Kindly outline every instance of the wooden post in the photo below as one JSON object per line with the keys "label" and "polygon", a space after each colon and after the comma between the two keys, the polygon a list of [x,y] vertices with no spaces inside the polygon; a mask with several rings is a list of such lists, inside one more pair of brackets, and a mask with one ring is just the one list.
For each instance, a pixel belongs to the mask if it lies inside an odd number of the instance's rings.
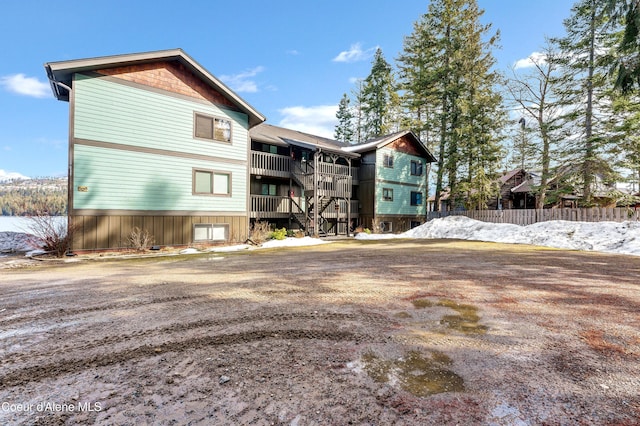
{"label": "wooden post", "polygon": [[314,237],[318,238],[319,236],[318,226],[319,218],[319,208],[318,204],[319,198],[318,199],[319,175],[318,176],[319,156],[321,152],[319,148],[314,154],[314,170],[313,183],[314,193],[313,197],[314,201],[313,206],[314,212],[313,217],[313,221]]}
{"label": "wooden post", "polygon": [[351,202],[352,178],[351,171],[352,173],[351,163],[351,159],[349,158],[347,159],[349,170],[349,185],[350,185],[348,189],[349,193],[349,198],[348,196],[346,200],[347,204],[347,212],[346,233],[347,237],[350,237],[350,233],[351,213]]}

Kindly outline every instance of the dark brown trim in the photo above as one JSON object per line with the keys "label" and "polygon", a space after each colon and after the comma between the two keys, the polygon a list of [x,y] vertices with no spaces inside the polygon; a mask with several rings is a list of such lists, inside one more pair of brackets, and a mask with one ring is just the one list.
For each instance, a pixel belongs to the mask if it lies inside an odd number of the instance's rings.
{"label": "dark brown trim", "polygon": [[118,150],[143,153],[173,157],[207,161],[214,162],[212,161],[230,164],[243,165],[247,165],[247,160],[240,160],[221,157],[198,154],[160,149],[134,146],[108,142],[95,141],[91,140],[74,138],[72,143],[74,144],[97,147]]}
{"label": "dark brown trim", "polygon": [[376,179],[376,184],[391,184],[403,186],[408,187],[412,187],[421,188],[425,187],[424,182],[423,184],[419,184],[403,182],[386,180],[380,179]]}
{"label": "dark brown trim", "polygon": [[[210,142],[215,142],[227,145],[233,145],[233,131],[232,120],[227,117],[222,117],[203,112],[193,111],[193,139]],[[212,138],[208,138],[202,137],[197,136],[196,128],[197,118],[198,116],[212,120]],[[216,120],[220,120],[227,121],[230,126],[230,130],[229,141],[220,140],[215,138],[215,131],[216,133],[215,122]]]}
{"label": "dark brown trim", "polygon": [[106,209],[102,210],[92,209],[73,209],[69,215],[72,216],[195,216],[213,216],[217,217],[224,216],[240,217],[249,216],[249,212],[244,211],[240,212],[236,212],[224,211],[220,212],[204,211],[191,211],[169,210],[128,210]]}
{"label": "dark brown trim", "polygon": [[[192,196],[201,196],[224,197],[232,197],[232,173],[228,171],[210,169],[198,168],[192,168]],[[197,172],[210,173],[211,175],[212,192],[208,193],[196,192],[195,184],[195,176]],[[215,174],[228,176],[228,193],[220,194],[214,192],[215,180]]]}

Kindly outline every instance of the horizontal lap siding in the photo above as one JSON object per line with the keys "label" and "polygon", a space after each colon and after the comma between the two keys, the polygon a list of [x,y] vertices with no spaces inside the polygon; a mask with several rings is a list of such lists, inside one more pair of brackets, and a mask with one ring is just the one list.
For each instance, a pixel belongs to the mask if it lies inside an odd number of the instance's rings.
{"label": "horizontal lap siding", "polygon": [[[215,106],[198,102],[115,83],[101,78],[78,75],[74,83],[75,95],[74,138],[122,144],[144,148],[151,148],[236,159],[247,160],[248,117],[244,114]],[[193,112],[198,112],[229,119],[232,123],[232,144],[194,139],[193,134]]]}
{"label": "horizontal lap siding", "polygon": [[[123,151],[106,148],[80,145],[74,145],[73,209],[128,210],[176,210],[197,211],[246,212],[246,166],[241,164],[231,164],[220,161],[206,161],[137,152]],[[193,168],[212,170],[231,173],[231,196],[210,196],[192,195],[192,176]]]}
{"label": "horizontal lap siding", "polygon": [[[76,229],[73,250],[97,250],[129,247],[128,238],[135,227],[147,230],[154,238],[154,243],[163,246],[192,244],[194,223],[223,223],[229,225],[229,240],[244,241],[248,237],[247,186],[248,119],[245,114],[196,99],[192,101],[184,97],[119,83],[107,78],[75,75],[74,86],[72,151],[73,171],[73,201],[70,217]],[[194,112],[230,119],[232,126],[232,144],[195,139],[193,126]],[[231,173],[231,196],[204,196],[192,194],[193,168]]]}
{"label": "horizontal lap siding", "polygon": [[[377,151],[376,163],[378,164],[377,171],[376,197],[377,201],[376,210],[376,215],[398,215],[417,216],[426,214],[426,188],[424,172],[426,171],[425,160],[420,157],[411,155],[393,150],[388,148],[384,148]],[[423,176],[418,176],[411,175],[411,160],[416,161],[421,161],[423,165]],[[422,192],[423,202],[421,206],[411,206],[411,192]],[[383,167],[384,161],[384,154],[393,155],[394,161],[394,168]],[[383,188],[388,188],[393,189],[393,201],[383,201]]]}

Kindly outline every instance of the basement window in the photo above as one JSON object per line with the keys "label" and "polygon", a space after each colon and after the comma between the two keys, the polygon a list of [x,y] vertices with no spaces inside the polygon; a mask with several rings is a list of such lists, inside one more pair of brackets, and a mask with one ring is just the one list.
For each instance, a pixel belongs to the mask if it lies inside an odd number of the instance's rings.
{"label": "basement window", "polygon": [[200,224],[194,224],[193,232],[194,238],[193,237],[194,242],[211,241],[227,241],[229,232],[229,224],[218,224],[202,223]]}

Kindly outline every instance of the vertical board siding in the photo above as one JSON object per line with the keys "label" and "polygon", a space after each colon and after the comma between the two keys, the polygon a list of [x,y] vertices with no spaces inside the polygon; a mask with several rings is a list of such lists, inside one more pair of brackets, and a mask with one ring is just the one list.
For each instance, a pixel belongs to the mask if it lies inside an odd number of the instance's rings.
{"label": "vertical board siding", "polygon": [[237,242],[244,241],[248,238],[248,218],[243,216],[72,216],[71,221],[76,228],[72,250],[96,250],[130,248],[129,237],[135,227],[148,231],[153,238],[153,244],[164,246],[179,245],[188,245],[193,243],[193,224],[198,223],[229,224],[229,241]]}
{"label": "vertical board siding", "polygon": [[555,220],[571,221],[578,222],[597,222],[608,221],[613,222],[636,221],[640,221],[640,209],[626,208],[622,208],[587,208],[537,209],[488,210],[455,211],[445,212],[429,212],[427,216],[427,220],[454,215],[465,216],[477,220],[495,223],[507,223],[525,226],[540,222]]}

